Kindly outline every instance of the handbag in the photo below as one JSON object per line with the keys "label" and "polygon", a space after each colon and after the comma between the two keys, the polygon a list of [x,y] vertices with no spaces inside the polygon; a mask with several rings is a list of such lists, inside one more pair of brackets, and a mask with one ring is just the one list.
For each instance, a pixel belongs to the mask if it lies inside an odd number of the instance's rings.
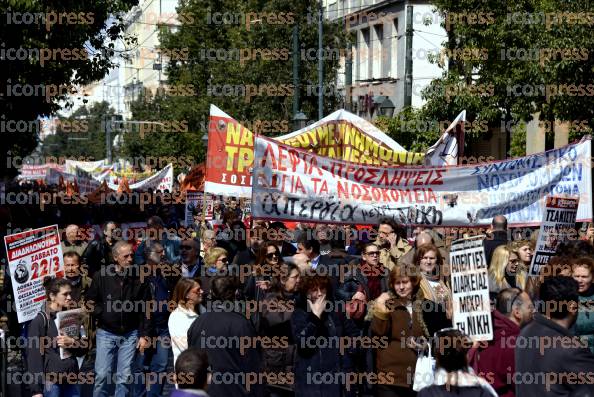
{"label": "handbag", "polygon": [[435,360],[431,353],[431,345],[429,345],[428,355],[426,357],[423,351],[420,352],[417,359],[414,376],[413,385],[413,391],[420,391],[421,389],[431,385],[434,383]]}

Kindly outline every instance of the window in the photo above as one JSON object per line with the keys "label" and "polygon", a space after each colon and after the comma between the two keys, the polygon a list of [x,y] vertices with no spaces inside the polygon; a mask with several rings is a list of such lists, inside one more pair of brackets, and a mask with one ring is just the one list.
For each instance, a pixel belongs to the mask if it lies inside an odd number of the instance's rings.
{"label": "window", "polygon": [[391,25],[390,51],[389,58],[389,77],[396,78],[398,77],[397,63],[398,43],[399,39],[398,34],[398,19],[394,19]]}
{"label": "window", "polygon": [[370,60],[370,33],[369,28],[359,30],[360,41],[358,47],[359,51],[358,52],[359,76],[358,76],[360,80],[366,80],[370,78],[370,72],[369,68]]}
{"label": "window", "polygon": [[385,58],[384,54],[383,25],[378,24],[373,27],[374,35],[372,43],[371,61],[372,65],[372,70],[371,77],[376,79],[383,77],[382,71],[382,67],[383,59]]}

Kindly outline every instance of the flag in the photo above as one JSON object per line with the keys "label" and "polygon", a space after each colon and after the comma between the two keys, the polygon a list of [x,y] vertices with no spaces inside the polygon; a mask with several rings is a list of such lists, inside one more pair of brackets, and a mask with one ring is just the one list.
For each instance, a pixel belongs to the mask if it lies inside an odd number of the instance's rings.
{"label": "flag", "polygon": [[438,141],[431,147],[427,151],[425,155],[425,165],[434,166],[446,166],[457,165],[459,157],[463,156],[464,144],[464,124],[466,120],[466,112],[464,109],[454,120],[444,132]]}

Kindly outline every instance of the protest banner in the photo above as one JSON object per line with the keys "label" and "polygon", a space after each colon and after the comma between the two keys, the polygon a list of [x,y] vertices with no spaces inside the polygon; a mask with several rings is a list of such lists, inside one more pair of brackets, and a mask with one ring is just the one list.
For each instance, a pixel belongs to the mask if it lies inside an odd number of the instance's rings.
{"label": "protest banner", "polygon": [[79,188],[79,193],[90,193],[94,191],[99,188],[100,184],[101,183],[92,178],[90,174],[79,168],[74,167],[75,174],[66,173],[53,168],[49,169],[46,175],[45,179],[45,183],[49,185],[53,184],[58,185],[61,177],[65,182],[76,182]]}
{"label": "protest banner", "polygon": [[19,324],[33,319],[43,307],[46,297],[43,281],[46,276],[57,277],[64,277],[64,266],[58,226],[54,225],[5,236],[4,239],[16,308]]}
{"label": "protest banner", "polygon": [[556,248],[559,242],[566,241],[577,238],[577,233],[575,227],[579,204],[579,198],[555,196],[547,196],[541,224],[535,251],[533,255],[529,271],[529,276],[538,276],[542,267],[548,263],[550,258],[556,254]]}
{"label": "protest banner", "polygon": [[262,219],[349,224],[376,224],[381,218],[388,217],[402,224],[433,226],[474,226],[489,225],[495,215],[506,215],[509,225],[518,226],[540,225],[544,197],[553,194],[568,194],[581,196],[577,215],[578,221],[590,221],[592,217],[590,153],[590,137],[576,144],[516,159],[453,167],[380,167],[342,161],[325,157],[283,144],[269,138],[257,136],[256,143],[252,208],[253,217]]}
{"label": "protest banner", "polygon": [[[80,309],[74,309],[58,312],[54,321],[60,335],[68,336],[72,338],[81,338],[81,328],[85,322],[85,318],[87,315],[84,310],[79,308]],[[63,359],[71,357],[71,353],[67,350],[63,348],[60,348],[60,358]]]}
{"label": "protest banner", "polygon": [[[277,141],[331,158],[345,160],[363,164],[421,164],[425,154],[409,152],[369,122],[344,110],[338,110],[315,123],[292,133],[274,138]],[[254,136],[250,130],[215,106],[211,104],[208,137],[208,147],[205,182],[205,192],[240,197],[251,197],[251,171],[254,159]]]}
{"label": "protest banner", "polygon": [[488,341],[493,339],[493,328],[489,295],[488,268],[483,246],[483,240],[486,236],[473,236],[473,237],[454,241],[451,246],[450,255],[451,281],[453,316],[453,326],[477,341]]}
{"label": "protest banner", "polygon": [[32,165],[25,164],[20,168],[20,173],[18,178],[21,180],[34,180],[45,179],[49,169],[55,169],[61,172],[64,172],[64,167],[60,165],[56,164]]}
{"label": "protest banner", "polygon": [[[173,189],[173,164],[169,164],[161,170],[143,180],[129,185],[130,190],[134,191],[151,189],[154,191],[158,190],[163,191],[167,190],[171,192]],[[113,182],[107,181],[107,185],[111,190],[117,191],[119,185]]]}
{"label": "protest banner", "polygon": [[66,159],[64,163],[64,172],[74,174],[77,167],[87,172],[92,174],[96,173],[101,172],[106,165],[108,160],[88,161],[81,161]]}
{"label": "protest banner", "polygon": [[202,192],[194,191],[187,191],[186,197],[185,216],[185,226],[188,227],[195,224],[194,217],[197,216],[202,220],[202,216],[204,216],[204,220],[213,220],[214,203],[211,196],[209,195],[206,196],[206,207],[207,208],[203,209],[203,205],[204,201]]}

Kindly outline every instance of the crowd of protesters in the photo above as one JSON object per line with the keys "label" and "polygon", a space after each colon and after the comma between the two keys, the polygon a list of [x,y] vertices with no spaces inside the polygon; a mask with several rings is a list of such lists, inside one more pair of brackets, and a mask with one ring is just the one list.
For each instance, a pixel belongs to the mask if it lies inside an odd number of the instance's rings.
{"label": "crowd of protesters", "polygon": [[[525,234],[516,239],[504,216],[495,217],[484,243],[492,305],[493,341],[473,343],[470,337],[452,328],[453,306],[449,275],[449,236],[440,229],[420,228],[406,230],[389,218],[362,230],[353,226],[299,224],[292,228],[281,222],[246,221],[238,199],[215,204],[214,222],[203,222],[198,213],[191,232],[178,235],[166,232],[183,224],[183,207],[156,205],[140,213],[102,208],[100,233],[88,237],[83,226],[96,222],[87,215],[78,219],[54,209],[30,218],[32,227],[58,223],[63,230],[64,278],[45,280],[47,299],[44,309],[31,321],[20,328],[14,311],[7,310],[11,335],[32,341],[49,340],[49,344],[29,343],[21,352],[29,376],[24,393],[33,396],[171,396],[209,395],[215,397],[266,396],[276,397],[305,396],[331,397],[338,396],[566,396],[591,395],[594,385],[594,315],[590,314],[594,296],[594,251],[589,233],[577,240],[561,242],[555,255],[536,278],[527,276],[536,240]],[[79,339],[60,335],[53,321],[57,312],[78,307],[89,313]],[[419,371],[416,364],[430,352],[436,361],[431,384],[416,388]],[[122,239],[121,222],[146,221],[145,234],[133,239]],[[5,275],[3,298],[8,308],[11,303],[10,277]],[[12,227],[25,227],[23,214],[11,213]],[[61,349],[71,353],[62,360]]]}

